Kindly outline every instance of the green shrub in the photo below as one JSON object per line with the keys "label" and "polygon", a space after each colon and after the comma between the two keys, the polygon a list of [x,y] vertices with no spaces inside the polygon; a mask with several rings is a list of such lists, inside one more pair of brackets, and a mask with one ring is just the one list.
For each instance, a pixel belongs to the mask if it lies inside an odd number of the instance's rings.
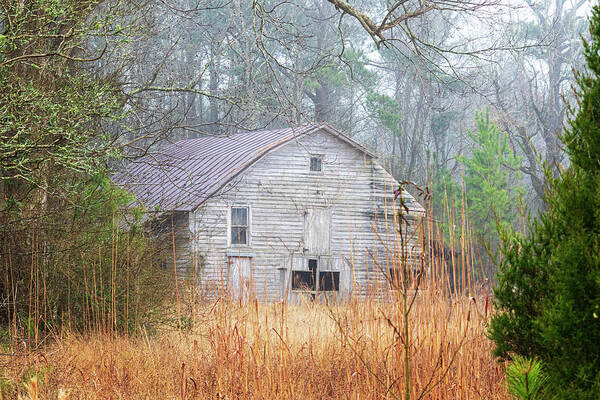
{"label": "green shrub", "polygon": [[[173,292],[173,272],[162,267],[167,249],[161,249],[159,241],[146,234],[138,215],[128,210],[133,198],[120,189],[114,187],[106,175],[98,174],[84,181],[80,176],[74,181],[70,196],[51,206],[47,214],[33,221],[22,218],[22,212],[17,210],[10,224],[2,226],[3,237],[0,243],[5,254],[11,254],[1,265],[3,278],[0,282],[0,290],[10,308],[0,310],[0,319],[9,318],[27,338],[43,337],[38,332],[55,330],[64,327],[77,330],[101,329],[124,331],[131,331],[162,318],[164,309],[170,306],[169,299]],[[23,243],[27,243],[31,252],[23,252]]]}

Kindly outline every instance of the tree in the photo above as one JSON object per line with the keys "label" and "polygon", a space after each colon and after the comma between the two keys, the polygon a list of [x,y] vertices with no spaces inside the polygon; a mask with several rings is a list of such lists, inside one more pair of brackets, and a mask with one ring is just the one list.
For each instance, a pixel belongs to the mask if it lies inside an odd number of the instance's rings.
{"label": "tree", "polygon": [[[569,89],[573,82],[571,68],[582,66],[581,47],[579,37],[585,32],[586,22],[582,12],[588,5],[582,0],[572,2],[567,0],[547,1],[537,1],[525,0],[517,21],[510,21],[509,28],[517,37],[523,48],[510,50],[510,58],[498,58],[499,65],[492,66],[488,86],[492,91],[487,97],[492,103],[498,116],[497,121],[502,128],[507,131],[514,149],[524,156],[524,162],[520,167],[521,172],[531,181],[532,191],[530,197],[532,205],[536,208],[544,208],[541,203],[545,188],[544,169],[540,159],[542,155],[554,175],[558,174],[561,163],[565,162],[565,155],[561,148],[559,137],[565,122],[567,108],[562,96],[570,96]],[[523,14],[529,16],[525,20]]]}
{"label": "tree", "polygon": [[[443,58],[438,54],[430,54],[426,57],[421,57],[412,53],[410,45],[395,42],[395,47],[380,49],[378,59],[371,60],[369,65],[375,68],[378,81],[376,87],[371,87],[365,103],[365,107],[373,123],[377,124],[377,149],[389,156],[384,158],[386,165],[398,180],[408,179],[418,182],[427,182],[431,179],[435,180],[438,171],[455,168],[453,143],[457,142],[456,133],[465,131],[457,124],[464,113],[464,103],[463,97],[466,86],[449,75],[437,70],[435,74],[430,73],[435,66],[443,63]],[[422,39],[439,47],[447,46],[453,29],[437,14],[428,14],[411,23],[411,31]],[[401,37],[403,33],[399,28],[392,28],[388,34],[392,37]],[[429,169],[430,161],[436,162]],[[425,163],[429,168],[421,168]]]}
{"label": "tree", "polygon": [[[343,0],[326,0],[330,3],[341,13],[341,18],[347,15],[356,19],[364,30],[369,34],[378,48],[391,40],[386,36],[393,28],[400,27],[412,19],[416,19],[434,11],[456,12],[454,11],[469,12],[477,11],[488,4],[485,0],[473,1],[466,2],[455,0],[436,0],[427,2],[419,1],[388,1],[385,5],[371,9],[356,7]],[[412,33],[409,28],[404,31],[414,41],[420,41],[421,38],[412,35]],[[377,17],[380,17],[379,21],[373,20]]]}
{"label": "tree", "polygon": [[495,231],[497,221],[505,226],[512,222],[517,200],[517,191],[511,188],[510,171],[518,169],[520,161],[513,153],[508,144],[508,137],[489,119],[489,109],[484,113],[476,112],[477,131],[468,130],[468,135],[474,145],[471,156],[461,156],[457,159],[464,167],[464,177],[467,197],[468,213],[476,234],[483,240],[488,240]]}
{"label": "tree", "polygon": [[464,194],[455,190],[445,196],[457,195],[448,206],[452,207],[457,220],[460,224],[460,237],[468,237],[472,234],[476,241],[474,245],[482,266],[482,271],[486,277],[493,276],[494,272],[493,265],[489,257],[480,257],[487,253],[494,254],[498,248],[498,241],[494,235],[498,223],[505,228],[511,226],[515,219],[518,202],[518,190],[512,171],[517,171],[521,160],[515,156],[509,146],[507,134],[499,129],[496,124],[490,121],[489,110],[485,112],[476,112],[476,131],[466,131],[471,144],[471,154],[458,156],[457,160],[463,168]]}
{"label": "tree", "polygon": [[561,138],[571,162],[570,167],[555,178],[550,170],[546,173],[550,188],[544,197],[549,207],[538,218],[530,223],[530,233],[528,237],[512,233],[504,233],[502,252],[504,256],[499,277],[499,284],[495,291],[497,313],[490,322],[489,333],[496,346],[493,354],[505,359],[517,355],[542,359],[548,376],[548,391],[563,399],[598,399],[600,395],[600,280],[600,168],[600,6],[594,6],[590,22],[591,40],[583,42],[587,71],[576,73],[578,87],[575,93],[578,109],[569,107],[569,125]]}
{"label": "tree", "polygon": [[[132,201],[131,197],[113,187],[108,176],[108,165],[120,152],[114,127],[122,121],[126,104],[121,82],[108,72],[100,73],[94,67],[120,44],[125,44],[134,37],[131,33],[136,11],[130,2],[82,0],[47,1],[41,0],[16,1],[0,1],[0,275],[1,319],[7,318],[29,333],[64,322],[80,327],[89,324],[102,306],[103,321],[112,327],[129,328],[133,317],[123,306],[142,300],[148,293],[141,285],[157,267],[142,236],[132,228],[129,232],[119,232],[120,209]],[[147,304],[148,308],[138,303],[147,312],[157,304]],[[146,258],[148,265],[138,264],[138,259]],[[120,24],[128,19],[132,26]]]}
{"label": "tree", "polygon": [[[4,31],[0,35],[0,131],[2,139],[0,147],[0,191],[2,198],[22,202],[34,197],[43,202],[48,190],[49,168],[57,167],[78,171],[92,171],[111,155],[110,146],[99,121],[116,118],[121,105],[116,84],[112,79],[99,80],[80,67],[102,57],[109,43],[108,35],[118,41],[119,32],[110,29],[110,17],[94,15],[95,1],[56,2],[49,4],[43,1],[6,1],[2,3]],[[101,49],[86,52],[85,38],[93,35],[106,38]]]}

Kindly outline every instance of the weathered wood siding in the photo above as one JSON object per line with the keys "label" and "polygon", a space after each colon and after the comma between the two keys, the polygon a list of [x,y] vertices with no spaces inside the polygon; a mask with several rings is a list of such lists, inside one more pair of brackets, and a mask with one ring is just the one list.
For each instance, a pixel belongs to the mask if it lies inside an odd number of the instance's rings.
{"label": "weathered wood siding", "polygon": [[[236,256],[251,258],[253,290],[263,299],[276,300],[289,295],[291,269],[307,269],[305,259],[307,254],[318,252],[320,265],[334,271],[340,271],[340,289],[343,294],[364,294],[375,288],[386,287],[386,281],[377,264],[385,269],[385,261],[389,262],[394,247],[393,192],[397,187],[397,182],[369,156],[335,136],[323,131],[318,131],[286,144],[266,155],[221,189],[219,193],[190,214],[190,228],[193,240],[192,257],[201,288],[210,293],[226,289],[230,275],[230,259]],[[250,240],[248,246],[232,246],[229,238],[230,206],[248,206],[250,210]],[[322,172],[315,172],[309,170],[311,154],[323,156]],[[328,231],[314,231],[309,227],[314,223],[330,226]],[[406,245],[416,252],[418,248],[412,241]],[[405,192],[409,202],[415,201]],[[409,229],[414,230],[415,223]]]}

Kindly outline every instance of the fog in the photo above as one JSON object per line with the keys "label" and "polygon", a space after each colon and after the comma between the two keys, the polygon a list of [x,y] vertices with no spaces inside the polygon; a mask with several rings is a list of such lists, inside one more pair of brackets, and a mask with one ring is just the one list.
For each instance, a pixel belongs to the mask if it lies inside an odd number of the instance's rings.
{"label": "fog", "polygon": [[129,145],[127,154],[131,157],[155,150],[172,141],[207,134],[226,134],[236,131],[301,125],[313,121],[328,123],[374,149],[398,180],[411,180],[423,185],[444,187],[449,180],[459,185],[465,172],[460,156],[469,157],[477,146],[468,136],[468,130],[477,131],[475,112],[489,110],[489,118],[506,135],[509,149],[519,161],[518,168],[507,168],[509,187],[521,185],[521,200],[534,212],[543,206],[544,162],[554,175],[567,163],[558,138],[567,120],[567,102],[572,101],[573,70],[582,68],[582,36],[587,35],[588,4],[583,1],[474,1],[388,2],[320,0],[269,1],[177,0],[105,5],[104,12],[115,12],[114,24],[122,24],[124,35],[95,39],[97,49],[109,41],[109,53],[93,66],[98,74],[113,74],[122,84],[128,112],[116,129],[127,128],[120,141]]}

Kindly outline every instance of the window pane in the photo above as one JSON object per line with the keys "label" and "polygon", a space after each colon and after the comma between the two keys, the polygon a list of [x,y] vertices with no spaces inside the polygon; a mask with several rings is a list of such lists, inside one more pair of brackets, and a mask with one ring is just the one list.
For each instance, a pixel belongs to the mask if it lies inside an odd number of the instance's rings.
{"label": "window pane", "polygon": [[325,271],[320,273],[319,289],[322,291],[339,291],[339,279],[340,273],[336,271]]}
{"label": "window pane", "polygon": [[232,227],[231,230],[231,243],[234,244],[247,244],[247,228],[245,227]]}
{"label": "window pane", "polygon": [[320,157],[311,157],[310,164],[310,170],[313,171],[321,171],[322,169],[322,158]]}
{"label": "window pane", "polygon": [[231,225],[234,226],[246,226],[248,225],[247,220],[248,209],[245,207],[241,207],[237,208],[232,208],[231,211]]}
{"label": "window pane", "polygon": [[315,286],[314,275],[312,271],[293,271],[292,276],[292,290],[315,290]]}

